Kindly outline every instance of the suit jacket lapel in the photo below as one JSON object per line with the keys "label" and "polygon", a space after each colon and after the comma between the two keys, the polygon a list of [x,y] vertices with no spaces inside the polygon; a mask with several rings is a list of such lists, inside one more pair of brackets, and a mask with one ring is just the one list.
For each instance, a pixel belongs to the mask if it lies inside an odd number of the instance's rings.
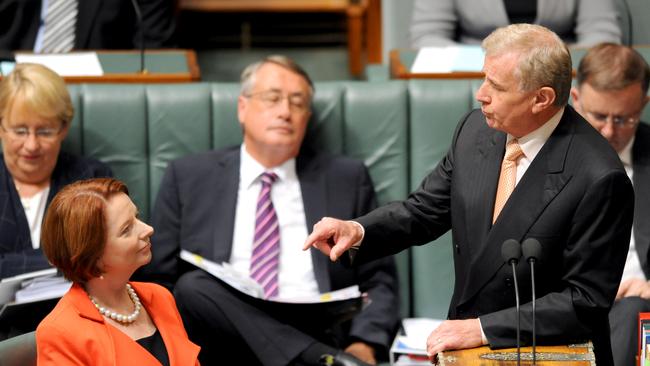
{"label": "suit jacket lapel", "polygon": [[650,215],[650,174],[650,127],[642,123],[638,127],[632,151],[633,177],[633,184],[636,192],[635,197],[634,220],[633,232],[635,241],[636,250],[643,270],[647,278],[650,278],[650,271],[648,258],[650,245],[650,225],[646,224]]}
{"label": "suit jacket lapel", "polygon": [[[572,110],[567,106],[561,121],[528,168],[505,205],[498,218],[487,235],[480,248],[473,257],[467,282],[460,303],[464,303],[474,296],[496,273],[504,264],[501,255],[501,244],[508,239],[522,240],[530,228],[548,205],[557,195],[572,177],[564,171],[564,166],[566,154],[571,142],[573,130],[572,115]],[[500,145],[502,150],[505,145]]]}
{"label": "suit jacket lapel", "polygon": [[213,214],[206,223],[206,225],[214,225],[213,256],[212,260],[219,262],[228,261],[231,254],[236,207],[240,176],[239,174],[240,160],[240,149],[233,149],[224,155],[218,162],[217,169],[211,169],[210,179],[208,179],[211,192],[204,192],[206,197],[213,197],[214,199],[209,204],[214,206],[214,209],[209,211]]}
{"label": "suit jacket lapel", "polygon": [[4,163],[3,155],[0,153],[0,249],[3,253],[14,252],[22,252],[20,251],[31,249],[31,238],[28,223],[12,178]]}
{"label": "suit jacket lapel", "polygon": [[76,25],[75,42],[75,48],[80,49],[85,48],[88,43],[88,39],[92,28],[100,8],[104,0],[94,0],[90,1],[86,0],[78,0],[78,13]]}
{"label": "suit jacket lapel", "polygon": [[[484,243],[492,225],[493,211],[501,164],[505,151],[504,147],[506,139],[506,134],[489,128],[489,132],[483,135],[484,139],[478,142],[479,157],[472,171],[476,172],[476,179],[471,180],[468,191],[471,196],[467,202],[476,202],[482,206],[479,207],[472,207],[469,209],[467,222],[468,238],[470,245],[482,246],[481,243]],[[472,247],[473,251],[479,249]]]}
{"label": "suit jacket lapel", "polygon": [[[326,174],[319,174],[318,163],[309,153],[304,153],[298,156],[296,167],[301,189],[306,219],[307,229],[309,233],[314,225],[323,217],[327,215],[327,180],[328,178]],[[323,292],[330,291],[331,287],[331,283],[328,270],[329,264],[329,259],[317,251],[311,249],[312,262],[319,291]]]}

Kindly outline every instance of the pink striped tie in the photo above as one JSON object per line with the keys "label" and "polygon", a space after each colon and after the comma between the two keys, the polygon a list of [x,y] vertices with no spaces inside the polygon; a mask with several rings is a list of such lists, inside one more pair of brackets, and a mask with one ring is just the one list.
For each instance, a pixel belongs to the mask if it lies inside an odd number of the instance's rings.
{"label": "pink striped tie", "polygon": [[261,284],[264,289],[265,298],[271,298],[278,295],[278,271],[279,265],[280,243],[278,220],[271,198],[271,185],[277,180],[278,176],[274,173],[265,172],[261,176],[262,187],[257,202],[256,217],[254,239],[250,264],[250,276],[259,283]]}

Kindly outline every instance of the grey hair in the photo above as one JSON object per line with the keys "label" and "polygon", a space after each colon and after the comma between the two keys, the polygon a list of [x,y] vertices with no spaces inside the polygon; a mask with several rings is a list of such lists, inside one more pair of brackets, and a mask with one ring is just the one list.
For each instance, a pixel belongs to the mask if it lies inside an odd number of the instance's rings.
{"label": "grey hair", "polygon": [[281,55],[272,55],[266,57],[263,59],[247,66],[243,71],[240,78],[241,83],[241,87],[240,91],[241,95],[246,95],[250,94],[255,84],[255,76],[260,67],[268,63],[274,64],[280,66],[301,76],[309,84],[309,98],[312,99],[315,90],[314,85],[311,79],[304,69],[291,59],[289,57]]}
{"label": "grey hair", "polygon": [[517,67],[514,71],[515,75],[520,81],[520,90],[529,91],[544,87],[550,87],[555,91],[556,97],[554,104],[558,106],[565,106],[568,102],[571,87],[572,69],[571,56],[564,42],[553,32],[543,26],[531,24],[514,24],[494,30],[483,42],[482,46],[488,56],[496,56],[517,51],[520,55]]}

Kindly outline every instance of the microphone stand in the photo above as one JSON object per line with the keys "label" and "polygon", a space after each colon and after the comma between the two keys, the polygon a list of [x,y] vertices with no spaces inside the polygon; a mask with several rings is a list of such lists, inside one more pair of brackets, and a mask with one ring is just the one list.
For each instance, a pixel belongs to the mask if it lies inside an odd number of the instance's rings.
{"label": "microphone stand", "polygon": [[141,11],[139,6],[136,0],[131,0],[133,6],[137,21],[139,29],[140,53],[140,74],[145,74],[148,72],[145,68],[145,52],[144,29],[144,25]]}
{"label": "microphone stand", "polygon": [[536,366],[536,315],[535,317],[536,311],[536,305],[535,282],[535,276],[534,272],[535,262],[535,258],[530,258],[529,262],[531,267],[532,297],[532,315],[533,313],[532,322],[532,366]]}
{"label": "microphone stand", "polygon": [[517,366],[520,366],[521,362],[520,343],[520,302],[518,288],[518,283],[516,273],[516,265],[517,259],[511,259],[510,262],[513,272],[513,278],[515,290],[516,304],[517,321],[516,330],[517,357]]}
{"label": "microphone stand", "polygon": [[512,269],[515,290],[516,310],[517,321],[516,328],[517,359],[517,366],[521,366],[521,352],[520,348],[521,344],[520,339],[520,320],[521,316],[520,309],[520,302],[516,269],[516,266],[522,253],[522,248],[519,242],[513,239],[507,239],[502,245],[501,251],[502,257],[506,263],[511,265]]}
{"label": "microphone stand", "polygon": [[536,366],[536,303],[535,280],[535,263],[541,256],[542,249],[539,241],[533,238],[528,238],[522,242],[522,251],[525,259],[530,265],[531,274],[532,306],[532,365]]}

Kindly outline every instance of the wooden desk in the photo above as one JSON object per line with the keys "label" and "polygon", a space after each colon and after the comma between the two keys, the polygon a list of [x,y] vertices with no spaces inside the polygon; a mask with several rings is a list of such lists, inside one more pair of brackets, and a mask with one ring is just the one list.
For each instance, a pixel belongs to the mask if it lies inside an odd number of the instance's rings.
{"label": "wooden desk", "polygon": [[[493,350],[486,346],[469,349],[448,351],[442,352],[438,354],[438,366],[516,366],[517,352],[516,348]],[[593,350],[593,345],[590,343],[572,345],[558,346],[537,346],[536,351],[536,364],[540,366],[596,366],[595,357]],[[521,365],[532,365],[532,347],[521,347],[520,351]]]}
{"label": "wooden desk", "polygon": [[461,72],[439,73],[413,73],[410,71],[418,52],[417,50],[409,49],[395,49],[390,51],[389,56],[390,78],[393,79],[482,79],[485,75],[481,72]]}
{"label": "wooden desk", "polygon": [[[389,62],[390,72],[390,78],[395,79],[482,79],[485,75],[481,72],[462,72],[440,73],[431,74],[425,73],[411,73],[411,68],[419,51],[412,49],[395,49],[390,51],[390,58]],[[580,61],[587,51],[585,48],[570,48],[570,50],[574,72],[574,76]],[[639,45],[633,47],[650,63],[650,45]]]}
{"label": "wooden desk", "polygon": [[[364,66],[363,55],[365,37],[368,48],[368,59],[372,62],[381,62],[380,14],[380,5],[379,0],[252,0],[179,0],[179,9],[185,11],[208,12],[258,12],[281,13],[301,12],[308,13],[321,12],[346,14],[347,20],[347,42],[350,74],[361,75]],[[366,32],[364,38],[364,28]]]}
{"label": "wooden desk", "polygon": [[199,68],[194,50],[171,49],[173,50],[146,50],[144,59],[145,73],[140,73],[140,52],[135,50],[117,51],[95,51],[104,72],[103,76],[64,76],[63,79],[68,83],[187,83],[201,80]]}
{"label": "wooden desk", "polygon": [[146,73],[140,73],[140,52],[135,50],[113,51],[96,51],[100,63],[105,74],[101,76],[77,76],[63,77],[67,83],[177,83],[199,81],[200,75],[195,50],[173,49],[171,50],[147,50],[145,54],[145,65]]}

